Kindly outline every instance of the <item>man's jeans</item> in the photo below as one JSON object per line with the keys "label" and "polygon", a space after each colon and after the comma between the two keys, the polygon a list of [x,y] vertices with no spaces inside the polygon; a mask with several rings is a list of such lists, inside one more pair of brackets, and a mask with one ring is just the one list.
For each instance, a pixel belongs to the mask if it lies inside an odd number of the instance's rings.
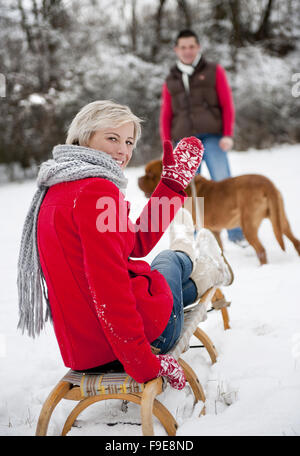
{"label": "man's jeans", "polygon": [[[219,145],[219,141],[222,135],[216,134],[201,134],[195,136],[202,141],[204,148],[204,152],[203,159],[205,162],[209,171],[212,180],[218,181],[226,178],[231,177],[231,175],[227,152],[222,150]],[[228,239],[234,242],[244,239],[243,233],[240,227],[228,230]],[[196,174],[200,174],[201,170],[201,163],[196,173]],[[205,205],[204,208],[205,211]]]}
{"label": "man's jeans", "polygon": [[181,334],[183,328],[184,318],[183,308],[188,305],[196,301],[197,297],[197,289],[195,284],[190,278],[192,270],[192,262],[187,254],[178,251],[168,250],[164,250],[155,257],[151,264],[151,270],[156,269],[164,276],[171,290],[173,297],[173,309],[168,324],[163,332],[151,345],[160,349],[161,354],[168,352],[174,346]]}

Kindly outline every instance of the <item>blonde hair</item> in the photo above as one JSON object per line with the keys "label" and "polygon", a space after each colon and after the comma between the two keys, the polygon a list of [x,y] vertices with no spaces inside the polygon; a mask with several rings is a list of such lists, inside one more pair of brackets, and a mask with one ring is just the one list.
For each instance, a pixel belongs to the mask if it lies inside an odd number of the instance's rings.
{"label": "blonde hair", "polygon": [[77,144],[83,146],[87,144],[93,133],[100,129],[104,129],[110,127],[118,127],[128,122],[134,122],[134,147],[141,135],[141,125],[142,120],[133,114],[129,107],[125,105],[118,104],[110,100],[98,100],[90,103],[84,106],[77,114],[69,126],[67,135],[66,144]]}

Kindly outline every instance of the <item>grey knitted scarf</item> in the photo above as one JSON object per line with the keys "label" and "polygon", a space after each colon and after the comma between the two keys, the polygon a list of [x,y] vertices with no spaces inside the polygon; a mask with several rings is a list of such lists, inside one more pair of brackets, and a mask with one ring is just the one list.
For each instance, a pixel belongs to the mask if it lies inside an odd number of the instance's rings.
{"label": "grey knitted scarf", "polygon": [[[24,332],[26,328],[30,337],[36,337],[43,328],[45,323],[51,315],[45,281],[40,264],[37,243],[37,223],[40,207],[49,187],[59,183],[92,177],[99,177],[111,180],[122,192],[126,187],[127,181],[120,166],[108,155],[104,152],[80,146],[70,145],[59,145],[53,148],[53,158],[43,163],[40,168],[37,179],[38,188],[32,201],[24,223],[19,254],[17,280],[19,307],[19,318],[18,327]],[[43,304],[45,299],[47,306],[44,313]]]}

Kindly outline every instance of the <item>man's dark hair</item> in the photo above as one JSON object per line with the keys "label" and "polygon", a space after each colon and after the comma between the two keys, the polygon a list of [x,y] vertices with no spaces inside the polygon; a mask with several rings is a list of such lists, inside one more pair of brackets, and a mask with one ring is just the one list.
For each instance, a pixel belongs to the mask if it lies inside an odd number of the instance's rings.
{"label": "man's dark hair", "polygon": [[175,45],[177,45],[180,38],[194,37],[195,38],[197,43],[199,44],[199,39],[196,33],[193,31],[189,29],[185,29],[181,31],[180,31],[176,38]]}

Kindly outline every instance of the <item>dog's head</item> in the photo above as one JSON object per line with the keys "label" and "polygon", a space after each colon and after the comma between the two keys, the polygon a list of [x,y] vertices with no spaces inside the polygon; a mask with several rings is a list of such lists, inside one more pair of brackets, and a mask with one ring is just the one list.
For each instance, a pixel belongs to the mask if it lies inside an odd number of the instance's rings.
{"label": "dog's head", "polygon": [[[145,175],[138,178],[138,186],[144,193],[147,198],[150,198],[152,194],[159,182],[161,177],[162,169],[162,160],[151,160],[145,167]],[[197,196],[201,196],[203,190],[206,186],[208,182],[204,177],[200,175],[195,175],[194,181],[196,186],[196,190]],[[190,184],[185,190],[188,196],[191,196]]]}
{"label": "dog's head", "polygon": [[145,175],[138,178],[138,185],[140,189],[144,192],[146,197],[150,198],[152,194],[159,182],[161,177],[162,169],[162,160],[151,160],[145,167]]}

